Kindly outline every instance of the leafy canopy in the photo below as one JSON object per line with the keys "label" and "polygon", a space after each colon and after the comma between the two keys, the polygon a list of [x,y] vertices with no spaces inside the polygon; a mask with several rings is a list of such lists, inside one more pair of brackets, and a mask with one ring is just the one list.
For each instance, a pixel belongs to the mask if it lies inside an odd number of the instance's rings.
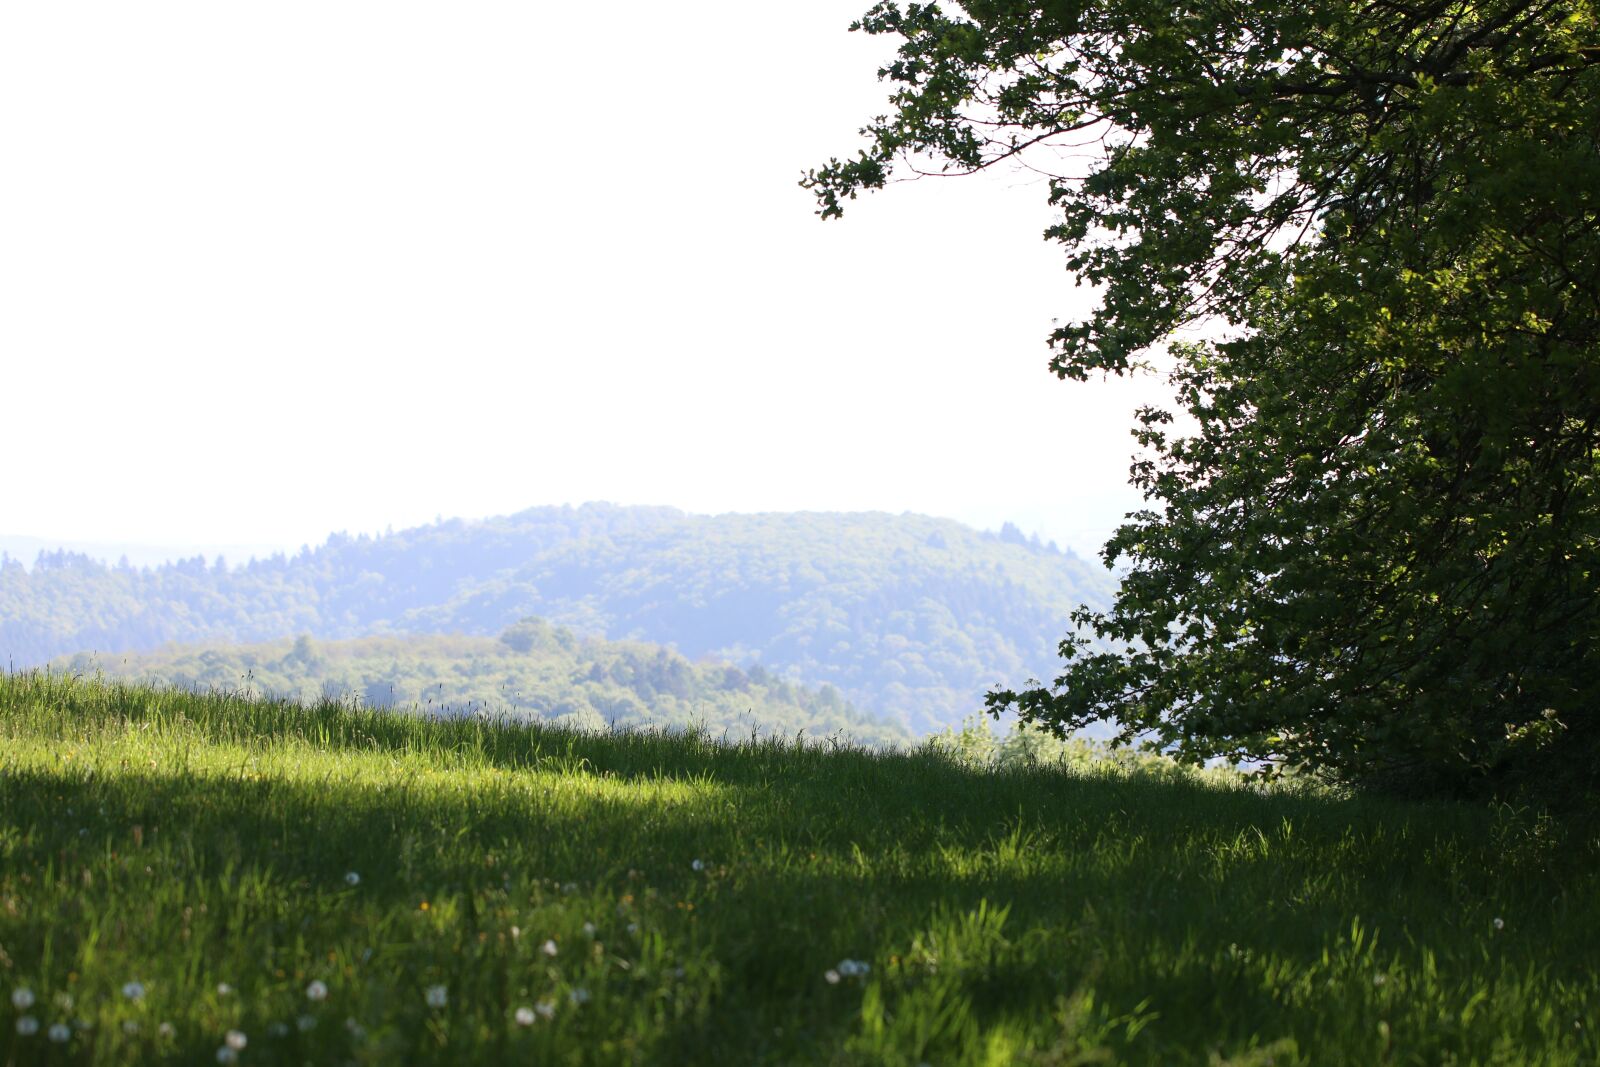
{"label": "leafy canopy", "polygon": [[[1193,427],[1179,435],[1168,411],[1141,411],[1133,479],[1148,499],[1104,548],[1127,575],[1110,611],[1079,610],[1055,686],[990,694],[990,704],[1063,731],[1115,716],[1128,739],[1145,730],[1187,755],[1292,761],[1344,778],[1471,788],[1520,769],[1576,766],[1595,746],[1595,697],[1600,694],[1597,462],[1600,451],[1600,150],[1600,37],[1593,0],[1178,0],[976,0],[960,5],[878,3],[855,28],[900,37],[896,58],[879,73],[894,87],[892,112],[865,128],[866,149],[808,174],[824,218],[898,174],[969,173],[1010,161],[1045,173],[1071,271],[1100,290],[1097,312],[1052,334],[1050,368],[1063,379],[1129,371],[1161,347],[1174,356],[1173,382]],[[1176,331],[1200,322],[1223,341],[1178,343]]]}

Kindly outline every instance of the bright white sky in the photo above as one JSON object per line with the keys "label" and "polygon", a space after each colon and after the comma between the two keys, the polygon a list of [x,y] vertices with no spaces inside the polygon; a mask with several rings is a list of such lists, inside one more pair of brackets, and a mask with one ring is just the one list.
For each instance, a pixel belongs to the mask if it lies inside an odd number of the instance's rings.
{"label": "bright white sky", "polygon": [[357,532],[587,500],[670,504],[691,510],[908,509],[994,527],[1006,519],[1089,553],[1137,498],[1126,486],[1131,409],[1161,393],[1158,381],[1061,384],[1044,370],[1050,320],[1078,315],[1087,301],[1039,233],[1050,219],[1042,187],[1025,174],[905,183],[856,203],[842,222],[819,222],[800,172],[856,145],[855,129],[886,106],[875,72],[888,43],[844,31],[869,0],[576,4],[322,0],[252,4],[120,0],[0,5],[0,453],[4,458],[0,533],[89,542],[297,547],[339,529]]}

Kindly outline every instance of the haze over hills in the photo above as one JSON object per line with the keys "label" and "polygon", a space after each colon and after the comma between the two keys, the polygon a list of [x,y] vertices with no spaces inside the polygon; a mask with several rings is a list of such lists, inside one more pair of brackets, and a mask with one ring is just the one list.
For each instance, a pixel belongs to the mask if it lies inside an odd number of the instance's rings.
{"label": "haze over hills", "polygon": [[496,635],[527,616],[538,616],[581,634],[670,644],[685,656],[754,664],[808,686],[834,685],[850,703],[921,733],[951,725],[978,710],[987,687],[1053,675],[1068,614],[1078,603],[1105,604],[1114,588],[1111,576],[1099,565],[1028,539],[1012,527],[991,535],[945,519],[880,513],[794,513],[695,515],[668,508],[590,505],[533,509],[483,521],[452,520],[376,537],[335,535],[319,548],[230,568],[195,559],[155,568],[119,567],[67,553],[41,555],[31,570],[14,561],[0,566],[0,658],[24,667],[76,652],[116,653],[154,649],[168,643],[256,642],[304,634],[327,640],[387,634]]}
{"label": "haze over hills", "polygon": [[405,635],[322,642],[307,637],[221,647],[171,646],[158,651],[110,657],[81,653],[51,661],[54,671],[103,674],[203,691],[221,691],[314,703],[321,699],[354,700],[367,707],[413,706],[434,714],[463,715],[485,710],[493,716],[583,729],[655,727],[673,729],[701,726],[714,736],[834,736],[870,745],[905,744],[913,739],[902,725],[863,713],[847,703],[831,685],[812,690],[776,677],[757,664],[747,669],[710,661],[695,663],[660,645],[577,636],[567,629],[534,618],[513,625],[497,638],[454,635]]}

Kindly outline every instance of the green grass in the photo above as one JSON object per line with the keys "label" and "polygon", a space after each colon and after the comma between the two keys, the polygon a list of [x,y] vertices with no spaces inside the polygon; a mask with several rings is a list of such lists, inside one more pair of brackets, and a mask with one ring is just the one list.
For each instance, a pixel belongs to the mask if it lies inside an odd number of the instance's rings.
{"label": "green grass", "polygon": [[[877,753],[767,741],[722,745],[700,736],[596,735],[238,700],[19,674],[0,679],[0,1063],[214,1061],[230,1029],[249,1038],[238,1062],[1040,1064],[1580,1064],[1600,1061],[1600,841],[1592,829],[1505,807],[1401,805],[1136,773],[1035,768],[980,773],[935,752]],[[871,969],[827,979],[847,959]],[[10,996],[25,988],[36,1003],[19,1011]],[[39,1021],[38,1034],[18,1034],[21,1015]],[[71,1034],[60,1044],[46,1034],[59,1021]]]}

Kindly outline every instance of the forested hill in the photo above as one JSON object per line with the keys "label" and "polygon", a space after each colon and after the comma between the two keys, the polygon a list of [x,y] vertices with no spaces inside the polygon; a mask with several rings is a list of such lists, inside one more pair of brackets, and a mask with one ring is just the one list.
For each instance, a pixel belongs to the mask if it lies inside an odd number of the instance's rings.
{"label": "forested hill", "polygon": [[149,653],[105,657],[81,653],[52,662],[54,670],[75,673],[97,671],[131,680],[316,703],[320,699],[354,700],[367,707],[411,706],[451,716],[478,712],[581,729],[701,726],[717,737],[785,736],[834,737],[875,745],[910,743],[911,735],[898,724],[869,716],[848,705],[831,685],[816,691],[777,678],[758,665],[747,670],[711,661],[695,663],[659,645],[578,637],[568,629],[530,618],[510,627],[499,637],[412,635],[320,642],[306,637],[243,645],[177,647]]}
{"label": "forested hill", "polygon": [[808,685],[833,684],[852,704],[926,732],[976,712],[988,686],[1053,675],[1069,611],[1079,603],[1106,604],[1113,581],[1098,565],[1025,539],[1013,528],[989,535],[945,519],[877,513],[789,513],[701,516],[670,509],[593,505],[536,509],[484,521],[454,520],[377,537],[336,535],[318,548],[232,568],[198,559],[151,569],[109,566],[75,555],[41,556],[34,566],[0,565],[0,659],[23,667],[75,652],[149,650],[165,644],[260,641],[306,633],[323,640],[395,633],[497,634],[524,617],[537,615],[582,634],[670,643],[685,655],[756,664]]}

